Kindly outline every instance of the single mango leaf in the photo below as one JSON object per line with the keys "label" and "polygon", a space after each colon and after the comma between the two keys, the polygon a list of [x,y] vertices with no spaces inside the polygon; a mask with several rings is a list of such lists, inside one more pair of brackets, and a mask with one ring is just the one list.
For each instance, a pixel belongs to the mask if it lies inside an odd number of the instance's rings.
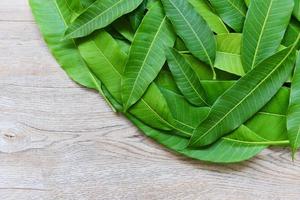
{"label": "single mango leaf", "polygon": [[94,31],[105,27],[120,17],[134,10],[141,4],[142,0],[97,0],[90,6],[80,15],[76,19],[72,24],[71,23],[65,33],[65,39],[82,37],[88,35]]}
{"label": "single mango leaf", "polygon": [[149,10],[138,29],[133,41],[130,51],[128,61],[125,68],[124,78],[122,84],[122,92],[124,108],[125,111],[138,101],[142,96],[145,92],[150,84],[157,76],[162,67],[166,60],[165,51],[168,47],[173,47],[175,40],[175,36],[173,33],[167,18],[166,17],[160,4],[158,3]]}
{"label": "single mango leaf", "polygon": [[286,29],[290,19],[294,5],[293,0],[263,0],[265,1],[257,0],[251,0],[251,2],[245,23],[244,27],[243,36],[242,46],[241,51],[242,61],[245,72],[247,72],[254,68],[256,65],[273,54],[277,51],[283,38]]}

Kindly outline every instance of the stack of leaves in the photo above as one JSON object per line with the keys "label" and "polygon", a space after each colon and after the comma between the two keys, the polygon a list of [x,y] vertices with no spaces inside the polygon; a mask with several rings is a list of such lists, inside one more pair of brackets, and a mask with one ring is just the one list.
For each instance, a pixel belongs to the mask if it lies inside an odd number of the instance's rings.
{"label": "stack of leaves", "polygon": [[33,13],[48,46],[60,65],[72,79],[83,86],[97,90],[105,99],[114,111],[124,113],[143,133],[176,152],[195,159],[212,162],[223,163],[239,162],[251,158],[269,146],[291,146],[293,156],[300,144],[300,59],[298,55],[300,31],[300,0],[29,0]]}

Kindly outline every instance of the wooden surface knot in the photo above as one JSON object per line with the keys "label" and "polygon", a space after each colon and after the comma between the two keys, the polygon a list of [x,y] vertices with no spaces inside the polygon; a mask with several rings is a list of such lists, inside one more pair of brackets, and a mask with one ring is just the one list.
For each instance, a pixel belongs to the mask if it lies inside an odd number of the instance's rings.
{"label": "wooden surface knot", "polygon": [[1,122],[0,125],[0,152],[9,153],[17,152],[25,150],[29,148],[30,148],[31,138],[14,122]]}

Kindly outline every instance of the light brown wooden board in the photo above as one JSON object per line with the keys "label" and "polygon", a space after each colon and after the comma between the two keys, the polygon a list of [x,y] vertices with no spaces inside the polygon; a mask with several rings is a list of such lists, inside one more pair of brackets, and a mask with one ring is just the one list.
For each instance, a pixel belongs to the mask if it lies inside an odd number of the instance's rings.
{"label": "light brown wooden board", "polygon": [[266,150],[254,159],[240,164],[221,166],[208,164],[188,159],[172,153],[144,136],[125,118],[114,114],[99,95],[94,92],[82,88],[72,82],[60,68],[49,53],[33,20],[28,4],[26,0],[0,0],[0,200],[51,199],[124,199],[128,200],[135,199],[186,199],[190,200],[199,199],[215,199],[246,200],[261,199],[265,200],[274,199],[300,199],[300,158],[299,154],[294,164],[291,160],[289,151],[285,149],[278,149]]}

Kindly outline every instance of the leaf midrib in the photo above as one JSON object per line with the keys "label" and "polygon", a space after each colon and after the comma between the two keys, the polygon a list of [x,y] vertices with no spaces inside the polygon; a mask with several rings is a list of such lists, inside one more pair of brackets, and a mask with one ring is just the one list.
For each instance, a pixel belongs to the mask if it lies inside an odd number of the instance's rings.
{"label": "leaf midrib", "polygon": [[179,69],[181,71],[185,78],[188,82],[190,86],[191,86],[193,90],[204,103],[209,106],[209,104],[202,98],[201,94],[198,93],[198,92],[187,76],[185,73],[185,71],[179,66],[181,66],[179,62],[176,57],[177,56],[173,56],[175,61],[176,62]]}
{"label": "leaf midrib", "polygon": [[269,5],[268,10],[266,14],[262,28],[260,33],[259,36],[257,43],[257,45],[255,49],[255,53],[254,53],[252,62],[251,66],[251,70],[253,68],[257,59],[257,55],[259,50],[260,44],[261,46],[261,42],[264,32],[264,31],[266,27],[267,22],[270,16],[271,9],[274,1],[272,0],[271,0]]}
{"label": "leaf midrib", "polygon": [[244,98],[231,109],[216,123],[201,136],[197,139],[196,140],[194,143],[196,143],[204,137],[213,129],[218,125],[234,110],[248,98],[258,87],[260,87],[261,84],[265,82],[265,80],[269,78],[281,65],[290,55],[290,54],[294,49],[295,48],[291,48],[291,49],[278,65],[272,69],[272,71],[251,90]]}
{"label": "leaf midrib", "polygon": [[288,144],[289,142],[288,140],[276,141],[270,141],[263,138],[265,141],[260,142],[252,141],[244,141],[236,139],[228,138],[229,137],[224,137],[221,139],[226,140],[242,144],[257,145],[273,145],[278,144],[276,145],[281,144]]}
{"label": "leaf midrib", "polygon": [[245,13],[236,6],[232,1],[228,0],[226,1],[230,3],[229,4],[237,10],[239,11],[237,12],[240,12],[244,18],[245,17],[246,17]]}
{"label": "leaf midrib", "polygon": [[[169,122],[157,113],[144,99],[141,99],[141,100],[154,114],[163,122],[171,128],[172,128],[181,132],[188,135],[189,136],[193,135],[192,134],[178,128],[174,126]],[[184,124],[183,122],[182,124]]]}
{"label": "leaf midrib", "polygon": [[[110,7],[109,7],[105,10],[95,17],[93,18],[89,21],[81,26],[80,26],[73,31],[67,34],[67,35],[71,35],[75,32],[76,32],[86,26],[92,22],[97,18],[98,18],[108,12],[120,3],[124,1],[122,0],[119,1]],[[93,5],[92,3],[91,7]]]}
{"label": "leaf midrib", "polygon": [[182,17],[193,33],[197,39],[205,53],[206,56],[209,61],[209,63],[213,71],[213,65],[212,60],[211,60],[205,47],[201,40],[198,36],[198,34],[194,31],[193,27],[188,21],[181,11],[171,0],[168,0],[179,13]]}
{"label": "leaf midrib", "polygon": [[144,60],[143,61],[142,65],[141,65],[138,73],[133,84],[130,94],[127,99],[126,105],[125,108],[127,108],[129,103],[129,99],[130,101],[133,94],[133,92],[135,89],[137,84],[137,80],[138,80],[141,74],[145,64],[148,59],[149,56],[153,46],[155,43],[157,38],[161,31],[161,29],[162,29],[166,19],[166,15],[161,22],[161,24],[159,26],[157,31],[154,36],[149,48],[148,49],[147,53]]}

